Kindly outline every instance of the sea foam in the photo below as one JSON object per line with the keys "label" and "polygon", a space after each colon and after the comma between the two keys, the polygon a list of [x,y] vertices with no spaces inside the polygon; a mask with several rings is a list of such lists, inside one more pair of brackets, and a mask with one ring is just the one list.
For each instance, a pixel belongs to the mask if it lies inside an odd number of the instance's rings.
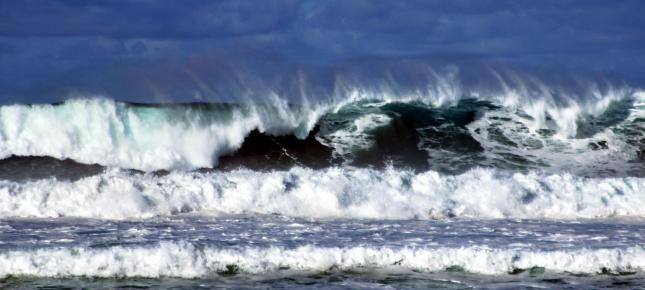
{"label": "sea foam", "polygon": [[122,103],[107,99],[74,99],[55,105],[13,105],[0,107],[0,157],[19,156],[47,156],[63,159],[72,159],[82,163],[96,164],[149,171],[164,169],[188,170],[203,167],[214,167],[219,156],[232,152],[239,148],[247,135],[253,130],[274,134],[292,134],[303,139],[314,126],[322,107],[309,110],[306,106],[292,111],[284,101],[274,101],[271,106],[214,106],[203,108],[184,106],[145,106]]}
{"label": "sea foam", "polygon": [[331,218],[419,219],[431,219],[457,217],[488,218],[539,218],[562,219],[620,217],[645,217],[645,178],[628,177],[614,178],[588,178],[565,174],[548,174],[536,172],[513,173],[492,169],[477,168],[458,175],[444,175],[433,171],[419,172],[391,169],[380,170],[336,167],[318,170],[297,167],[287,171],[261,172],[243,169],[223,172],[197,173],[172,172],[162,176],[151,174],[135,174],[119,170],[109,170],[104,173],[74,181],[57,180],[53,178],[23,182],[0,181],[0,217],[75,217],[117,219],[143,218],[190,213],[213,215],[246,213],[275,214],[300,217]]}
{"label": "sea foam", "polygon": [[458,248],[380,248],[362,247],[330,248],[311,246],[292,248],[273,247],[269,248],[227,248],[198,247],[188,243],[175,243],[163,242],[155,246],[117,246],[106,248],[87,248],[83,247],[9,251],[0,253],[0,277],[11,275],[27,275],[43,277],[77,276],[98,277],[167,277],[200,278],[219,273],[234,274],[238,272],[255,274],[282,271],[309,271],[390,269],[409,269],[425,272],[440,271],[459,268],[469,272],[484,274],[503,274],[515,271],[539,268],[546,271],[579,273],[624,272],[645,271],[645,249],[639,246],[609,249],[584,249],[545,251],[535,251],[524,249],[499,249],[475,246]]}

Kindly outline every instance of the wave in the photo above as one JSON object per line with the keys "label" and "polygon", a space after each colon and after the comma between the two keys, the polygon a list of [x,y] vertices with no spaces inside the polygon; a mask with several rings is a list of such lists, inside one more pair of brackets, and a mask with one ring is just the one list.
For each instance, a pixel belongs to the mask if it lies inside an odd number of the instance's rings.
{"label": "wave", "polygon": [[[441,88],[414,95],[389,95],[387,90],[378,92],[357,90],[346,91],[339,97],[312,102],[302,101],[297,106],[273,94],[265,103],[223,104],[187,104],[147,105],[122,103],[107,99],[74,99],[58,104],[0,106],[0,159],[15,156],[46,156],[91,164],[148,171],[165,170],[188,170],[217,167],[226,157],[230,164],[247,167],[249,160],[288,161],[293,165],[308,166],[312,163],[324,165],[384,166],[390,164],[451,173],[460,173],[477,166],[527,170],[538,169],[589,175],[645,176],[643,161],[645,157],[645,93],[629,89],[591,90],[588,95],[559,96],[546,87],[538,86],[542,91],[537,95],[528,88],[518,89],[506,88],[503,94],[484,96]],[[315,162],[306,161],[313,153]]]}
{"label": "wave", "polygon": [[212,167],[220,155],[231,152],[239,147],[248,133],[255,129],[274,134],[292,133],[298,136],[305,136],[313,127],[317,118],[315,112],[309,111],[302,114],[297,110],[290,110],[287,105],[264,107],[220,105],[215,104],[163,106],[133,105],[105,99],[77,99],[54,105],[16,105],[0,107],[0,156],[49,156],[61,159],[71,158],[78,162],[144,170],[173,169],[193,169],[201,167]]}
{"label": "wave", "polygon": [[513,173],[492,169],[474,169],[459,175],[446,175],[433,171],[419,173],[391,168],[384,170],[336,167],[318,170],[296,167],[286,171],[259,172],[245,169],[219,172],[192,173],[172,172],[165,174],[140,174],[119,170],[109,170],[102,174],[71,181],[58,180],[54,178],[22,182],[0,181],[0,218],[21,217],[73,217],[115,219],[145,218],[193,213],[202,215],[251,214],[276,214],[298,217],[332,218],[406,219],[485,218],[531,218],[564,219],[620,217],[644,217],[645,195],[645,179],[633,177],[611,178],[586,178],[569,174]]}
{"label": "wave", "polygon": [[87,248],[83,247],[9,251],[0,253],[0,278],[12,275],[26,275],[44,277],[80,276],[91,277],[169,277],[198,278],[221,274],[228,275],[240,272],[252,274],[283,271],[315,271],[371,269],[410,269],[426,272],[454,269],[483,274],[503,274],[532,269],[580,274],[609,273],[633,273],[645,270],[645,249],[639,246],[627,248],[536,251],[525,249],[498,249],[476,246],[457,248],[374,248],[365,247],[333,248],[306,246],[291,249],[278,247],[266,248],[238,248],[225,249],[195,246],[187,243],[173,243],[162,242],[156,247],[132,247],[118,246],[107,248]]}

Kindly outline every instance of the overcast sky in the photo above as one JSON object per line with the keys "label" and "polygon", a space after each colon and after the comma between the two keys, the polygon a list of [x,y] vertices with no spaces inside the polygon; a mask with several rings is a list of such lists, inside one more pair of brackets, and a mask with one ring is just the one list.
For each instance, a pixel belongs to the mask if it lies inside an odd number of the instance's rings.
{"label": "overcast sky", "polygon": [[23,1],[0,1],[0,96],[3,102],[46,102],[60,100],[75,91],[102,93],[134,101],[151,101],[154,94],[162,94],[173,100],[187,101],[195,98],[194,90],[206,94],[219,82],[240,74],[263,76],[276,74],[291,67],[329,69],[347,64],[370,66],[370,59],[385,59],[392,63],[402,59],[454,61],[474,60],[505,65],[528,70],[563,70],[617,77],[639,85],[645,80],[645,1],[606,0],[552,1],[493,0],[445,1],[356,1],[352,0],[272,1],[150,1],[93,1],[27,0]]}

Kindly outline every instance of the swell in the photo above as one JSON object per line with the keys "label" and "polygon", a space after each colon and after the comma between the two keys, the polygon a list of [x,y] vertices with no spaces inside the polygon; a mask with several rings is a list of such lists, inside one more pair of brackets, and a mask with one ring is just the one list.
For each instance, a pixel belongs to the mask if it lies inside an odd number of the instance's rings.
{"label": "swell", "polygon": [[54,178],[22,182],[0,181],[0,218],[27,217],[71,217],[117,219],[145,218],[193,213],[202,215],[253,214],[276,214],[296,217],[392,219],[500,218],[576,219],[580,218],[645,217],[642,209],[645,205],[645,179],[633,177],[611,178],[586,178],[568,174],[512,173],[491,169],[473,169],[459,175],[446,175],[431,171],[417,173],[411,171],[392,169],[381,170],[335,167],[318,170],[296,167],[286,171],[272,171],[264,172],[245,169],[219,172],[191,173],[171,172],[164,174],[143,174],[117,170],[110,170],[102,174],[71,181],[58,180]]}

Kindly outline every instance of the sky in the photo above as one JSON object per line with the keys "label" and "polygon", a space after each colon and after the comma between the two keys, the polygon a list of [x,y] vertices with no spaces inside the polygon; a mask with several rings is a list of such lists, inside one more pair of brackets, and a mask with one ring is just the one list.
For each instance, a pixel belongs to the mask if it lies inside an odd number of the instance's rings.
{"label": "sky", "polygon": [[134,1],[32,0],[18,1],[0,0],[0,98],[3,103],[53,102],[75,95],[103,94],[118,99],[144,102],[212,100],[238,94],[245,88],[257,88],[252,83],[275,83],[279,77],[305,71],[311,82],[329,83],[335,72],[360,68],[362,73],[392,69],[405,70],[416,63],[435,64],[459,63],[463,72],[473,63],[512,67],[519,70],[542,72],[565,71],[580,74],[600,75],[623,80],[640,87],[645,81],[645,1],[615,0],[539,1],[525,0],[377,1],[349,0],[259,1],[143,0]]}

